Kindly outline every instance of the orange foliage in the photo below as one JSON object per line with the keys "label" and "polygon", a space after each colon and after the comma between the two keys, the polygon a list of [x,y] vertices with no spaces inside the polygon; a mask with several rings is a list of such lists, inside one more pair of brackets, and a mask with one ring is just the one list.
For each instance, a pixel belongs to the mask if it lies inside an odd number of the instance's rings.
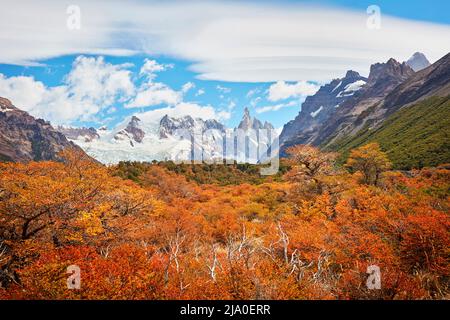
{"label": "orange foliage", "polygon": [[[40,162],[0,164],[0,298],[7,299],[375,299],[423,299],[448,297],[450,222],[448,214],[450,171],[444,168],[426,169],[409,173],[385,172],[383,181],[376,186],[358,183],[358,177],[336,169],[334,165],[335,154],[323,154],[317,148],[303,146],[290,149],[292,156],[292,171],[287,174],[285,182],[267,182],[259,185],[243,184],[232,186],[198,185],[159,166],[150,166],[140,178],[139,184],[113,176],[110,170],[74,152],[64,152],[64,162]],[[367,268],[370,264],[380,266],[382,285],[380,291],[366,288]],[[71,265],[78,265],[81,271],[81,289],[68,290],[66,269]]]}

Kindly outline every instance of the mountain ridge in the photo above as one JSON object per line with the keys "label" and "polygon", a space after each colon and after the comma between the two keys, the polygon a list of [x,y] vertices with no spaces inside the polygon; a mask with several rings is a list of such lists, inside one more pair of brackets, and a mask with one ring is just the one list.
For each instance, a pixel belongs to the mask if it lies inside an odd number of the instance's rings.
{"label": "mountain ridge", "polygon": [[66,148],[71,148],[81,150],[81,148],[67,139],[63,134],[52,127],[50,123],[44,120],[35,118],[26,112],[15,107],[10,100],[0,97],[0,161],[6,161],[23,162],[45,160],[60,160],[58,154],[61,151]]}
{"label": "mountain ridge", "polygon": [[[117,127],[110,130],[104,128],[96,130],[89,128],[65,128],[61,131],[74,139],[70,139],[93,157],[104,163],[116,163],[120,161],[186,160],[194,157],[192,148],[209,158],[216,159],[220,158],[224,154],[223,135],[227,127],[215,119],[208,119],[194,118],[189,115],[175,117],[165,114],[159,120],[154,119],[150,122],[142,116],[135,115]],[[245,108],[241,122],[234,130],[240,129],[244,131],[263,129],[274,130],[273,126],[267,121],[263,123],[258,119],[251,116],[249,109]],[[230,157],[239,161],[244,161],[248,155],[244,151],[232,153],[227,152],[226,157]],[[252,144],[257,150],[258,138],[251,135],[248,143]],[[199,141],[191,139],[195,134],[209,132]],[[248,162],[258,162],[260,158],[252,159]]]}

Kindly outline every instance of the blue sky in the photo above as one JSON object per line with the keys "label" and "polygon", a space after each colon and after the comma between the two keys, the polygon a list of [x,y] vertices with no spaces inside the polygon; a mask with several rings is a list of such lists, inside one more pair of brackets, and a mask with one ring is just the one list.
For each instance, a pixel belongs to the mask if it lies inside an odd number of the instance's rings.
{"label": "blue sky", "polygon": [[[0,94],[9,98],[18,106],[37,116],[46,118],[54,123],[81,126],[114,126],[133,114],[160,108],[175,108],[182,102],[200,107],[194,116],[202,116],[202,108],[212,108],[221,121],[230,126],[236,126],[242,116],[243,108],[248,106],[252,114],[279,127],[296,116],[306,96],[315,92],[320,85],[334,78],[343,76],[348,68],[367,75],[371,63],[385,61],[392,56],[402,62],[416,51],[423,51],[432,62],[450,51],[450,5],[448,1],[349,1],[283,1],[235,2],[213,1],[205,3],[135,1],[125,6],[120,2],[97,2],[79,1],[81,29],[67,30],[65,23],[70,14],[66,10],[69,3],[48,0],[39,3],[11,1],[0,24],[0,40],[2,44],[0,55]],[[381,29],[368,31],[366,8],[374,3],[381,8]],[[148,61],[156,70],[145,73],[142,68]],[[92,76],[94,67],[103,77]],[[96,16],[102,10],[105,17]]]}

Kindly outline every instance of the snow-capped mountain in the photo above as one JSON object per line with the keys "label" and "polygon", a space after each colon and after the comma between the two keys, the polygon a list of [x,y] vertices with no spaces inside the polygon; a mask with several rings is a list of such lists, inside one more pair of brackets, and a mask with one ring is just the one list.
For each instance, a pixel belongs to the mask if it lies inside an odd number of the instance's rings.
{"label": "snow-capped mountain", "polygon": [[[306,98],[297,117],[285,125],[280,136],[280,152],[283,156],[287,147],[297,144],[310,144],[318,146],[330,144],[346,135],[356,133],[369,119],[367,110],[376,106],[391,92],[404,81],[416,73],[406,62],[401,63],[392,58],[384,63],[376,63],[371,65],[368,78],[361,77],[357,72],[348,71],[344,78],[336,79],[320,88],[315,95]],[[387,112],[380,111],[382,116]]]}
{"label": "snow-capped mountain", "polygon": [[57,125],[56,130],[64,134],[68,139],[73,140],[79,140],[84,139],[86,143],[87,142],[91,142],[91,141],[100,137],[95,128],[91,127],[88,128],[84,127],[77,128],[62,126],[58,126]]}
{"label": "snow-capped mountain", "polygon": [[216,129],[221,131],[225,129],[224,125],[216,120],[212,119],[204,120],[200,118],[195,119],[188,115],[180,118],[168,117],[170,116],[166,115],[160,120],[160,125],[159,132],[160,138],[167,138],[175,134],[177,130],[188,130],[192,135],[196,132],[200,132],[202,133],[208,130]]}
{"label": "snow-capped mountain", "polygon": [[115,134],[114,139],[119,140],[124,140],[129,141],[131,146],[133,147],[134,146],[134,142],[138,143],[142,143],[143,140],[145,136],[145,132],[140,128],[140,121],[141,121],[138,117],[134,116],[133,115],[130,121],[126,127]]}
{"label": "snow-capped mountain", "polygon": [[250,113],[247,107],[244,110],[244,114],[242,119],[239,125],[238,126],[239,129],[245,130],[254,129],[254,130],[265,129],[273,130],[275,128],[268,121],[264,122],[264,124],[259,120],[250,116]]}
{"label": "snow-capped mountain", "polygon": [[267,122],[263,124],[260,120],[251,117],[247,107],[240,125],[235,129],[228,129],[221,123],[214,119],[208,119],[194,118],[188,115],[177,117],[166,115],[159,118],[149,117],[144,114],[133,116],[111,130],[104,127],[98,129],[90,128],[76,128],[58,127],[59,131],[66,135],[69,139],[81,147],[90,155],[102,163],[111,164],[121,161],[133,161],[172,160],[176,161],[193,160],[199,161],[227,159],[242,162],[256,163],[267,158],[267,150],[276,136],[273,126]]}
{"label": "snow-capped mountain", "polygon": [[[352,96],[366,84],[367,78],[361,76],[355,71],[349,70],[343,78],[335,79],[328,84],[321,87],[316,94],[307,97],[303,104],[300,112],[296,118],[285,125],[280,136],[280,144],[294,138],[300,133],[307,135],[309,132],[313,133],[317,127],[327,120],[331,115],[337,111],[341,103]],[[305,143],[310,137],[305,137]]]}
{"label": "snow-capped mountain", "polygon": [[431,65],[431,64],[423,53],[419,52],[415,52],[406,62],[406,64],[412,68],[415,72],[419,71]]}

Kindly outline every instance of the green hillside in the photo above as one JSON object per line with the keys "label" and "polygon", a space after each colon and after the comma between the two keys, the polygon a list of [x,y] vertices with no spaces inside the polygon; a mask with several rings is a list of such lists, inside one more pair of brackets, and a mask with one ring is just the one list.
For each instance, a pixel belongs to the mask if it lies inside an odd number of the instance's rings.
{"label": "green hillside", "polygon": [[450,96],[443,98],[433,97],[411,106],[403,108],[394,113],[385,120],[379,127],[371,130],[364,128],[354,136],[343,139],[334,144],[331,149],[342,153],[341,161],[345,161],[350,149],[372,142],[378,142],[381,146],[388,154],[396,169],[405,169],[418,168],[426,166],[434,166],[445,163],[450,163]]}

